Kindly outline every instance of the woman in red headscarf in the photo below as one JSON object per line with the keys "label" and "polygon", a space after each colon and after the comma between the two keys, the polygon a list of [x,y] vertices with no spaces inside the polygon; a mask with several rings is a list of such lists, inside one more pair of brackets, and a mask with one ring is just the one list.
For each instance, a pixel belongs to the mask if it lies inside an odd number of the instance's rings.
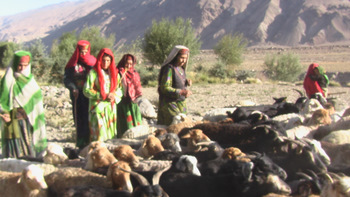
{"label": "woman in red headscarf", "polygon": [[192,81],[186,78],[186,69],[188,61],[189,55],[189,50],[187,47],[180,45],[176,45],[172,50],[163,64],[161,68],[158,80],[159,105],[158,114],[158,124],[166,125],[170,125],[173,120],[173,117],[181,113],[187,114],[187,109],[186,98],[190,96],[192,93],[187,87],[191,85]]}
{"label": "woman in red headscarf", "polygon": [[118,121],[117,125],[118,137],[122,137],[123,133],[127,130],[138,125],[142,125],[142,116],[138,104],[137,104],[142,95],[142,88],[139,74],[134,68],[136,64],[136,57],[130,54],[125,54],[119,62],[117,66],[119,70],[120,75],[122,76],[123,96],[121,101],[118,105]]}
{"label": "woman in red headscarf", "polygon": [[89,115],[90,137],[90,141],[103,141],[114,138],[117,134],[117,104],[120,100],[121,96],[122,95],[118,94],[120,79],[115,63],[113,52],[109,48],[104,48],[100,50],[97,59],[97,61],[93,69],[89,72],[83,91],[85,96],[89,98]]}
{"label": "woman in red headscarf", "polygon": [[64,76],[64,81],[65,87],[69,89],[70,93],[70,97],[72,101],[73,115],[75,125],[77,134],[76,138],[76,146],[80,149],[84,148],[89,142],[90,137],[89,135],[88,112],[88,108],[89,102],[88,98],[84,96],[83,91],[83,87],[87,77],[87,75],[90,70],[96,63],[96,58],[90,54],[90,43],[85,40],[80,40],[77,44],[76,48],[72,56],[66,66]]}

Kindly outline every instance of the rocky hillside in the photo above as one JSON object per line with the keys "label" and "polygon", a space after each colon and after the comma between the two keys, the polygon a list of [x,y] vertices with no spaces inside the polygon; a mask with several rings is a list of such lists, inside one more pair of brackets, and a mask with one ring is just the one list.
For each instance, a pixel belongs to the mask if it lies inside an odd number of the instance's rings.
{"label": "rocky hillside", "polygon": [[272,44],[294,46],[306,44],[315,45],[334,43],[350,43],[350,0],[296,0],[292,1],[282,0],[246,0],[242,1],[230,0],[134,0],[130,1],[120,0],[83,0],[78,2],[69,2],[47,7],[29,12],[0,19],[0,40],[6,40],[22,42],[30,41],[36,38],[43,38],[44,43],[50,46],[53,39],[57,39],[63,33],[75,30],[79,31],[86,26],[99,26],[102,32],[107,34],[114,33],[116,37],[117,45],[134,40],[138,37],[142,37],[146,29],[151,26],[153,20],[159,20],[163,18],[173,19],[180,17],[191,19],[196,32],[203,42],[202,49],[211,49],[223,35],[231,33],[243,33],[245,37],[249,39],[251,45]]}

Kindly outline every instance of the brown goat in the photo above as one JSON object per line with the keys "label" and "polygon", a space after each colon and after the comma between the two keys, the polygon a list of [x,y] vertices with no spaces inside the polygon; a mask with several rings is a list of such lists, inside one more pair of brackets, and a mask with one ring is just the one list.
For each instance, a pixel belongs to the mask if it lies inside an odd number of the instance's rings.
{"label": "brown goat", "polygon": [[107,180],[112,182],[112,185],[113,189],[121,191],[122,190],[129,191],[131,194],[133,191],[133,187],[131,183],[130,177],[130,173],[124,171],[119,168],[121,168],[128,171],[131,171],[131,167],[129,166],[128,162],[123,161],[119,161],[110,165],[108,169],[107,176]]}
{"label": "brown goat", "polygon": [[164,147],[162,145],[160,140],[156,137],[152,135],[149,135],[144,141],[140,148],[138,149],[137,154],[142,157],[147,159],[150,158],[159,152],[164,151]]}
{"label": "brown goat", "polygon": [[126,162],[133,167],[137,167],[139,165],[139,161],[138,157],[134,154],[132,147],[128,145],[121,145],[114,149],[113,154],[115,158],[119,161],[124,161]]}
{"label": "brown goat", "polygon": [[223,159],[227,159],[240,161],[245,162],[250,162],[251,160],[247,157],[245,153],[241,152],[242,151],[238,148],[234,147],[228,147],[230,148],[226,148],[223,153],[222,156]]}
{"label": "brown goat", "polygon": [[117,160],[114,156],[106,147],[102,146],[100,147],[98,147],[90,152],[88,156],[87,161],[85,168],[87,170],[91,170],[93,171],[97,169],[97,168],[106,167],[110,165],[112,163],[117,161]]}

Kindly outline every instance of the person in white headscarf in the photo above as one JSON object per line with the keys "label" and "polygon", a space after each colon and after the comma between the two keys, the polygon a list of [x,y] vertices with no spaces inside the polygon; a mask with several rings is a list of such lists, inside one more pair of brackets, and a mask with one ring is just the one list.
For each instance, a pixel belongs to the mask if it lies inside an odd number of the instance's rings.
{"label": "person in white headscarf", "polygon": [[165,125],[170,125],[174,117],[180,113],[187,114],[187,109],[186,98],[190,96],[192,93],[187,87],[191,86],[192,82],[191,80],[186,78],[186,69],[190,52],[188,48],[184,46],[180,45],[176,45],[172,50],[163,64],[160,70],[158,81],[159,104],[158,113],[158,124]]}

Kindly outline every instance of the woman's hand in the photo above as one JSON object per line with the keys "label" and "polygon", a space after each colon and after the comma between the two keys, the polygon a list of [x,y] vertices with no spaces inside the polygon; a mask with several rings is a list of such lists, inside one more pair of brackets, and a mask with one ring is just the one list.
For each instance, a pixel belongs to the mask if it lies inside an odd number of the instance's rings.
{"label": "woman's hand", "polygon": [[108,93],[107,97],[107,101],[112,102],[114,102],[115,98],[115,92],[110,92],[112,93]]}
{"label": "woman's hand", "polygon": [[192,96],[192,92],[191,91],[186,89],[182,89],[180,92],[180,95],[187,97],[186,98],[190,96],[191,94]]}
{"label": "woman's hand", "polygon": [[11,119],[9,114],[0,114],[0,117],[6,122],[10,122],[11,120]]}

